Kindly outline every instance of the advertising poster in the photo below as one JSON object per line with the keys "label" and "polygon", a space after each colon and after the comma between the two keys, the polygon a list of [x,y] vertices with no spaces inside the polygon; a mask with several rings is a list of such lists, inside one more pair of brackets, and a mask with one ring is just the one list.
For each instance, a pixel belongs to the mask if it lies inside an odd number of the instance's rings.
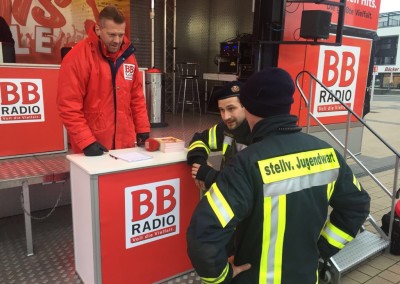
{"label": "advertising poster", "polygon": [[0,157],[14,156],[38,153],[66,151],[65,135],[62,123],[56,107],[56,98],[53,91],[57,89],[59,71],[58,66],[49,67],[41,66],[42,68],[17,66],[7,65],[9,66],[0,66],[0,131],[1,135],[0,144]]}
{"label": "advertising poster", "polygon": [[6,20],[10,27],[15,43],[16,59],[16,63],[55,64],[61,63],[61,47],[71,47],[86,37],[88,31],[98,19],[99,13],[106,5],[112,4],[119,8],[125,16],[127,24],[127,33],[129,36],[129,25],[130,5],[129,1],[116,0],[112,1],[84,0],[0,0],[0,15]]}
{"label": "advertising poster", "polygon": [[132,279],[131,283],[152,283],[184,273],[193,268],[187,255],[186,238],[186,232],[194,209],[199,201],[200,197],[190,173],[190,167],[184,162],[180,163],[140,169],[132,171],[103,175],[99,177],[99,203],[102,283],[127,283],[127,279]]}
{"label": "advertising poster", "polygon": [[[311,44],[313,40],[309,39],[310,44],[281,44],[279,50],[279,57],[278,66],[285,69],[296,79],[299,73],[303,71],[308,71],[337,96],[354,112],[361,117],[363,108],[367,82],[370,53],[372,41],[366,38],[347,36],[343,36],[341,46]],[[297,83],[301,88],[310,104],[312,113],[324,124],[332,124],[345,123],[347,119],[347,110],[319,84],[314,83],[310,85],[310,77],[306,75],[303,77],[299,77]],[[380,1],[347,0],[343,25],[362,30],[376,30],[378,23]],[[332,13],[331,24],[336,24],[338,16],[338,7],[333,5],[290,2],[286,4],[286,8],[284,36],[284,41],[307,41],[300,37],[300,32],[302,12],[306,10],[315,10],[328,11]],[[306,104],[298,90],[296,90],[292,113],[299,116],[299,122],[301,126],[307,126],[307,111]],[[336,34],[330,34],[328,39],[318,39],[318,42],[325,42],[334,43],[336,39]],[[311,119],[311,125],[316,125],[315,121]],[[356,118],[352,117],[352,121],[356,121]],[[341,1],[332,1],[338,3]]]}

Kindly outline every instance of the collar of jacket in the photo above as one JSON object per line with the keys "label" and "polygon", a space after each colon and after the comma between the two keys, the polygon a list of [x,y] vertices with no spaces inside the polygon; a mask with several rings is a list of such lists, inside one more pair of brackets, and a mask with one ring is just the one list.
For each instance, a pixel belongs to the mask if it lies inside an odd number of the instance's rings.
{"label": "collar of jacket", "polygon": [[294,115],[284,114],[285,115],[270,116],[272,117],[265,118],[256,123],[256,124],[253,128],[252,132],[253,142],[257,142],[268,136],[272,134],[281,133],[289,133],[298,132],[302,130],[297,124],[298,117]]}
{"label": "collar of jacket", "polygon": [[87,38],[91,45],[94,47],[98,46],[103,57],[111,59],[114,62],[116,58],[118,58],[121,56],[127,57],[135,51],[135,49],[125,34],[124,36],[123,43],[119,52],[117,56],[109,56],[108,54],[104,53],[104,51],[102,47],[104,46],[104,43],[100,40],[95,31],[95,25],[93,28],[89,30],[88,36]]}
{"label": "collar of jacket", "polygon": [[249,145],[251,142],[251,131],[249,126],[247,120],[244,120],[236,129],[230,130],[224,123],[224,129],[225,135],[232,137],[239,143],[246,145]]}

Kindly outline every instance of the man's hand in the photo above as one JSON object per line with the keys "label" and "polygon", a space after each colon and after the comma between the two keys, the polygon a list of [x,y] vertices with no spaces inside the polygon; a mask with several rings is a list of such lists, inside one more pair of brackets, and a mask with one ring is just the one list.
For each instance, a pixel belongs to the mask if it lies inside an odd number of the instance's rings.
{"label": "man's hand", "polygon": [[196,179],[194,180],[196,185],[200,190],[204,191],[208,190],[205,188],[205,184],[204,181],[201,181]]}
{"label": "man's hand", "polygon": [[108,152],[108,149],[104,146],[98,142],[94,142],[85,148],[83,150],[85,156],[99,156],[103,155],[104,152]]}
{"label": "man's hand", "polygon": [[197,163],[194,163],[192,166],[192,178],[195,179],[196,179],[196,176],[199,169],[201,165]]}
{"label": "man's hand", "polygon": [[145,142],[149,137],[149,133],[137,133],[136,137],[137,145],[138,146],[140,147],[145,146]]}
{"label": "man's hand", "polygon": [[201,165],[196,163],[195,162],[192,166],[192,177],[194,180],[196,185],[200,190],[205,191],[206,191],[205,185],[204,181],[203,181],[196,179],[196,176],[199,169]]}
{"label": "man's hand", "polygon": [[236,277],[239,273],[243,272],[250,269],[251,268],[251,264],[247,263],[239,266],[235,266],[234,263],[234,256],[232,256],[228,258],[228,261],[231,265],[233,270],[233,274],[232,278]]}

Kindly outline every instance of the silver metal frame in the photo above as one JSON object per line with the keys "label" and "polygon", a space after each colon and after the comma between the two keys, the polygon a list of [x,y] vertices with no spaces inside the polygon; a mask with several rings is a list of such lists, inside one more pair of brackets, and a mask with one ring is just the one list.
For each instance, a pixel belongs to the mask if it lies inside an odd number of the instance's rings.
{"label": "silver metal frame", "polygon": [[[388,237],[382,230],[370,214],[367,219],[378,233],[380,237],[367,231],[360,232],[360,238],[354,240],[341,251],[330,259],[331,268],[333,269],[333,283],[340,283],[340,279],[342,274],[351,268],[375,254],[385,249],[389,252],[394,216],[394,209],[396,201],[396,193],[398,189],[398,181],[400,158],[400,154],[386,141],[367,124],[339,98],[318,80],[314,75],[309,72],[304,70],[299,73],[296,77],[296,85],[306,105],[308,111],[306,132],[310,133],[310,121],[312,117],[318,124],[344,151],[344,157],[350,156],[392,200],[391,207],[390,223]],[[348,139],[351,126],[351,116],[353,116],[391,151],[395,156],[394,180],[393,185],[392,192],[383,185],[366,167],[348,148]],[[344,144],[332,134],[332,132],[312,113],[310,101],[312,101],[313,90],[312,86],[314,83],[318,84],[327,92],[332,96],[347,110],[348,114],[346,126],[346,135]],[[310,77],[309,84],[309,100],[305,95],[300,85],[305,74]],[[342,261],[347,264],[341,267],[337,261]],[[362,256],[360,253],[360,248],[364,253]],[[347,258],[351,256],[351,261]]]}

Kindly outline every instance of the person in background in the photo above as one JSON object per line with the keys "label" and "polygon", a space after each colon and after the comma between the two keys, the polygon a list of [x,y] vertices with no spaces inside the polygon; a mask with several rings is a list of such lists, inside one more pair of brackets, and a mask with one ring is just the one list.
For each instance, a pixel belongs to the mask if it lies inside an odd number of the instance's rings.
{"label": "person in background", "polygon": [[[234,156],[228,165],[221,171],[216,180],[195,209],[187,233],[188,254],[197,273],[205,283],[273,283],[291,284],[295,283],[310,284],[318,283],[318,267],[320,258],[326,260],[336,253],[355,237],[369,213],[370,198],[354,175],[344,159],[331,145],[311,135],[301,132],[301,128],[297,126],[297,117],[290,114],[295,89],[293,81],[287,72],[279,68],[267,68],[249,77],[242,89],[240,96],[252,134],[252,143]],[[233,257],[228,258],[225,246],[230,240],[235,233],[235,252]],[[328,207],[332,207],[332,211],[328,215]]]}
{"label": "person in background", "polygon": [[214,93],[213,99],[217,101],[222,121],[211,128],[200,133],[195,133],[189,145],[187,157],[188,164],[192,166],[192,175],[195,180],[196,184],[199,188],[204,190],[210,186],[219,172],[207,164],[208,156],[211,151],[222,151],[221,170],[234,154],[247,146],[250,142],[250,129],[245,118],[244,108],[239,100],[241,89],[243,85],[240,81],[234,81],[228,83],[221,87],[218,91]]}
{"label": "person in background", "polygon": [[89,33],[88,37],[80,42],[70,50],[63,60],[60,68],[57,103],[60,116],[68,132],[72,148],[75,154],[83,152],[86,156],[96,156],[101,155],[109,149],[116,149],[134,147],[136,141],[138,146],[143,146],[145,140],[149,137],[150,127],[142,87],[142,83],[137,62],[133,53],[135,49],[125,35],[126,22],[122,13],[114,6],[105,6],[99,15],[99,21]]}
{"label": "person in background", "polygon": [[0,42],[5,42],[9,43],[13,45],[15,44],[10,28],[8,24],[4,18],[0,16]]}

